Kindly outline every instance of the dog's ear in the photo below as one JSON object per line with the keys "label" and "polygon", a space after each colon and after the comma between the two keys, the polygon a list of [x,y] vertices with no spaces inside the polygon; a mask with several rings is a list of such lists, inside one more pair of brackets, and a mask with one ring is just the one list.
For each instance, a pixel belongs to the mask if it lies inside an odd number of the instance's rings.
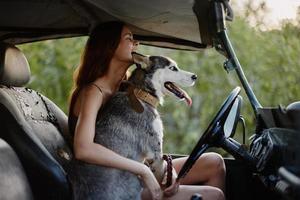
{"label": "dog's ear", "polygon": [[150,61],[149,56],[147,56],[134,52],[132,53],[133,61],[136,65],[142,67],[140,68],[145,69],[150,65]]}

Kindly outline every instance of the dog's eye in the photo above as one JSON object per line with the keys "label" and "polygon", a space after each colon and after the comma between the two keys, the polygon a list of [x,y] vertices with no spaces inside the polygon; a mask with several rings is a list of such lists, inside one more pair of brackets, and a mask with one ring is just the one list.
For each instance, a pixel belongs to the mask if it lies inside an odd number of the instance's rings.
{"label": "dog's eye", "polygon": [[178,69],[174,66],[169,67],[169,69],[173,71],[178,71]]}

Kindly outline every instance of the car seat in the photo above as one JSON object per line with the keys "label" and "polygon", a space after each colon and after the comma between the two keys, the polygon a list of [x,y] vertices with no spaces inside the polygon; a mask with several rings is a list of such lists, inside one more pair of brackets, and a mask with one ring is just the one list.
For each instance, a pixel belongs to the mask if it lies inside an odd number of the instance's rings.
{"label": "car seat", "polygon": [[20,199],[25,200],[29,200],[33,199],[32,193],[30,188],[29,183],[24,171],[23,167],[20,162],[16,154],[13,150],[4,140],[0,139],[0,195],[0,200],[18,200]]}
{"label": "car seat", "polygon": [[24,87],[29,81],[30,77],[30,69],[26,58],[22,52],[16,47],[12,45],[1,43],[0,48],[0,138],[4,139],[14,150],[18,156],[25,170],[27,176],[35,199],[71,199],[71,189],[67,177],[67,173],[72,155],[71,138],[68,133],[67,116],[52,102],[40,93],[28,88]]}

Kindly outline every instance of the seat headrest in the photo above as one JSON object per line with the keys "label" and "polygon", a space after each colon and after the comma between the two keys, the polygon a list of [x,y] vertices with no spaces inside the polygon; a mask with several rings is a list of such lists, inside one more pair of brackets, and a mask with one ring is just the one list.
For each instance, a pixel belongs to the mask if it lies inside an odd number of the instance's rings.
{"label": "seat headrest", "polygon": [[0,85],[13,86],[20,87],[25,85],[29,82],[30,78],[30,70],[28,62],[24,54],[16,47],[12,45],[6,44],[0,44]]}

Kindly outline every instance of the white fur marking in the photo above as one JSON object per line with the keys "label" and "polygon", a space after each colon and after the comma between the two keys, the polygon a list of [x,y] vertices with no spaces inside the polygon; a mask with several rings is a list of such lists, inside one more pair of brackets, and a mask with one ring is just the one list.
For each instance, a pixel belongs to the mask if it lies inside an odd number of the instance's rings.
{"label": "white fur marking", "polygon": [[154,130],[158,135],[158,136],[161,140],[163,136],[163,125],[161,120],[159,116],[157,116],[153,121],[152,125]]}

